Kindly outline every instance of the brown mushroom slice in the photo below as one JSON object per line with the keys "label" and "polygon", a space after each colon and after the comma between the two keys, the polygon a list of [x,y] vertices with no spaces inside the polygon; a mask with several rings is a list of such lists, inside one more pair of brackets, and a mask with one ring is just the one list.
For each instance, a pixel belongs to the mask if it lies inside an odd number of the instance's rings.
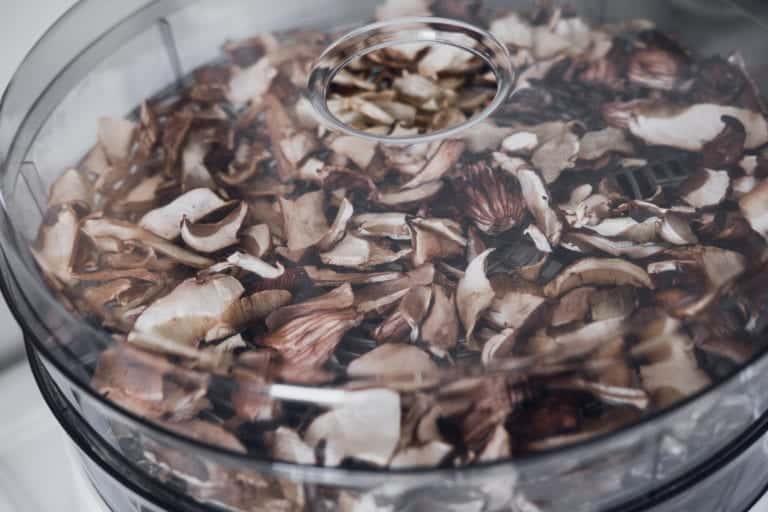
{"label": "brown mushroom slice", "polygon": [[634,148],[631,142],[627,140],[624,130],[609,126],[602,130],[593,132],[589,132],[584,135],[581,140],[578,158],[582,160],[596,161],[609,153],[617,153],[626,155],[630,155],[634,154]]}
{"label": "brown mushroom slice", "polygon": [[72,265],[77,245],[81,214],[73,205],[63,205],[48,211],[44,219],[36,240],[31,249],[33,255],[38,264],[46,275],[57,280],[64,285],[69,284],[72,280]]}
{"label": "brown mushroom slice", "polygon": [[727,171],[715,171],[708,169],[703,169],[692,176],[685,182],[681,185],[679,193],[681,198],[688,204],[696,208],[704,208],[716,206],[725,200],[730,184],[730,179]]}
{"label": "brown mushroom slice", "polygon": [[267,318],[272,314],[292,301],[292,294],[284,290],[268,290],[262,292],[258,292],[233,302],[222,314],[219,323],[208,331],[206,335],[206,341],[210,341],[234,334],[246,328],[254,322]]}
{"label": "brown mushroom slice", "polygon": [[462,140],[447,140],[442,143],[437,151],[425,166],[414,178],[404,185],[404,189],[415,189],[431,182],[437,181],[443,178],[454,167],[461,157],[464,152],[466,145]]}
{"label": "brown mushroom slice", "polygon": [[393,390],[411,391],[433,386],[437,381],[438,367],[424,351],[412,345],[397,343],[386,343],[365,354],[350,363],[347,370],[349,376],[367,381],[374,380],[385,384]]}
{"label": "brown mushroom slice", "polygon": [[173,365],[162,357],[145,352],[124,344],[122,344],[107,350],[101,354],[92,381],[92,385],[103,394],[115,389],[141,400],[158,401],[164,399],[163,384],[164,375],[172,371]]}
{"label": "brown mushroom slice", "polygon": [[260,343],[276,350],[281,354],[287,366],[301,368],[316,368],[323,365],[332,354],[346,332],[352,329],[361,323],[362,317],[355,309],[338,307],[332,310],[322,310],[308,313],[293,319],[261,339]]}
{"label": "brown mushroom slice", "polygon": [[323,263],[329,265],[363,270],[381,265],[398,261],[411,254],[412,248],[394,251],[365,239],[348,234],[331,250],[320,254],[320,258]]}
{"label": "brown mushroom slice", "polygon": [[354,214],[354,208],[351,202],[345,198],[343,198],[336,215],[335,220],[324,237],[319,241],[317,245],[320,250],[325,251],[332,249],[337,243],[343,239],[347,232],[347,228]]}
{"label": "brown mushroom slice", "polygon": [[553,298],[559,297],[576,288],[583,286],[619,286],[628,285],[643,288],[654,289],[653,284],[647,272],[640,267],[629,262],[619,259],[585,258],[569,266],[544,288],[545,296]]}
{"label": "brown mushroom slice", "polygon": [[266,110],[265,121],[270,144],[276,163],[277,171],[280,181],[287,183],[296,177],[298,171],[297,164],[316,146],[316,141],[307,133],[298,129],[281,102],[273,94],[266,94],[263,101]]}
{"label": "brown mushroom slice", "polygon": [[459,322],[454,298],[450,296],[443,286],[433,285],[433,304],[421,327],[421,337],[429,346],[430,352],[439,357],[445,356],[447,352],[457,345],[459,333]]}
{"label": "brown mushroom slice", "polygon": [[185,280],[169,294],[155,301],[139,316],[129,337],[129,342],[146,334],[169,339],[182,344],[194,346],[206,337],[207,332],[218,323],[229,307],[242,296],[244,289],[239,281],[229,276],[222,275],[213,277],[202,283],[194,279]]}
{"label": "brown mushroom slice", "polygon": [[348,392],[343,404],[320,416],[311,423],[306,432],[305,440],[310,446],[317,447],[321,441],[325,441],[324,464],[330,467],[338,466],[345,458],[349,457],[383,467],[388,464],[394,453],[400,438],[400,424],[401,418],[400,395],[396,392],[383,389],[373,389],[362,391]]}
{"label": "brown mushroom slice", "polygon": [[597,289],[590,287],[580,287],[572,290],[561,297],[558,304],[552,312],[551,323],[552,327],[559,327],[583,320],[590,311],[591,307],[590,299]]}
{"label": "brown mushroom slice", "polygon": [[262,103],[264,95],[268,92],[278,72],[273,66],[268,57],[264,57],[252,65],[244,69],[238,68],[234,68],[233,72],[228,85],[227,98],[237,110],[243,107],[248,103],[258,105]]}
{"label": "brown mushroom slice", "polygon": [[739,204],[742,213],[754,231],[761,235],[768,240],[768,180],[764,180],[752,191],[740,199]]}
{"label": "brown mushroom slice", "polygon": [[418,286],[410,289],[403,297],[395,311],[384,320],[373,332],[373,338],[380,343],[391,343],[416,342],[419,337],[421,324],[429,309],[432,296],[432,289],[428,286]]}
{"label": "brown mushroom slice", "polygon": [[401,299],[412,287],[432,285],[435,277],[435,267],[431,264],[425,264],[396,279],[369,285],[358,290],[355,294],[355,307],[362,313],[368,314],[372,312],[384,310]]}
{"label": "brown mushroom slice", "polygon": [[213,266],[206,270],[208,274],[222,272],[232,267],[236,267],[265,279],[276,279],[284,275],[285,269],[279,261],[273,266],[261,259],[251,255],[239,252],[235,252],[224,261]]}
{"label": "brown mushroom slice", "polygon": [[380,191],[376,196],[376,202],[384,206],[397,207],[421,202],[431,198],[438,194],[442,189],[445,184],[441,181],[434,181],[415,188],[388,192]]}
{"label": "brown mushroom slice", "polygon": [[507,329],[509,328],[517,330],[524,328],[542,309],[547,303],[548,299],[523,290],[513,290],[500,297],[495,298],[486,313],[485,318],[492,326],[498,329]]}
{"label": "brown mushroom slice", "polygon": [[399,241],[410,241],[412,237],[412,233],[407,221],[407,215],[403,213],[365,213],[354,216],[351,222],[355,234],[361,237],[386,238]]}
{"label": "brown mushroom slice", "polygon": [[620,127],[626,127],[635,136],[649,145],[669,146],[689,151],[700,152],[707,143],[715,139],[727,126],[722,117],[736,118],[746,128],[747,136],[745,143],[746,149],[755,149],[768,143],[768,122],[762,113],[735,107],[710,104],[701,104],[679,107],[646,100],[641,100],[627,104],[607,105],[608,111],[612,113],[607,116],[610,124]]}
{"label": "brown mushroom slice", "polygon": [[414,265],[418,266],[436,259],[448,259],[464,254],[464,248],[453,240],[444,237],[434,231],[417,226],[412,226],[413,238],[412,247],[413,245],[412,260]]}
{"label": "brown mushroom slice", "polygon": [[346,309],[353,305],[355,297],[350,284],[346,283],[328,293],[301,303],[283,307],[269,315],[266,322],[267,325],[272,331],[299,317],[313,313],[332,310]]}
{"label": "brown mushroom slice", "polygon": [[399,272],[368,272],[364,273],[350,272],[339,272],[331,269],[321,268],[313,266],[308,266],[303,268],[309,278],[317,287],[336,287],[346,283],[353,285],[363,285],[386,282],[399,279],[405,275]]}
{"label": "brown mushroom slice", "polygon": [[95,193],[92,185],[85,175],[77,169],[72,168],[64,172],[54,183],[51,187],[48,198],[48,208],[74,202],[80,202],[89,206],[93,206]]}
{"label": "brown mushroom slice", "polygon": [[137,129],[137,125],[133,122],[122,118],[107,117],[99,118],[98,127],[98,136],[99,142],[111,164],[122,162],[128,159],[133,144]]}
{"label": "brown mushroom slice", "polygon": [[460,319],[465,329],[468,344],[474,344],[474,332],[479,318],[492,304],[495,297],[495,293],[486,274],[487,259],[495,250],[489,249],[480,255],[468,265],[465,275],[459,282],[456,295],[456,302]]}
{"label": "brown mushroom slice", "polygon": [[175,245],[142,228],[129,223],[108,218],[100,217],[90,217],[81,222],[81,231],[93,240],[110,239],[125,242],[138,242],[178,262],[191,267],[200,269],[209,267],[213,264],[211,260],[193,253]]}
{"label": "brown mushroom slice", "polygon": [[512,176],[492,169],[488,164],[481,162],[462,168],[459,183],[466,202],[466,214],[474,223],[476,227],[485,233],[494,235],[505,232],[521,223],[525,214],[525,201],[521,195],[518,183]]}
{"label": "brown mushroom slice", "polygon": [[641,360],[640,371],[644,388],[651,394],[657,406],[662,407],[670,405],[678,400],[694,394],[709,385],[711,381],[704,371],[699,368],[693,349],[693,343],[687,336],[681,333],[670,333],[646,340],[632,348],[631,355]]}
{"label": "brown mushroom slice", "polygon": [[444,442],[434,441],[421,446],[412,446],[401,450],[395,454],[389,466],[392,469],[431,468],[438,466],[453,450],[452,446]]}
{"label": "brown mushroom slice", "polygon": [[327,235],[329,228],[325,214],[325,193],[320,191],[306,193],[294,200],[287,199],[282,197],[279,199],[283,215],[283,222],[289,251],[300,251],[316,245]]}
{"label": "brown mushroom slice", "polygon": [[269,226],[268,224],[259,224],[247,228],[243,231],[240,237],[240,243],[247,253],[254,257],[261,258],[267,254],[272,247],[272,238]]}
{"label": "brown mushroom slice", "polygon": [[644,259],[659,254],[668,248],[663,245],[650,243],[644,244],[640,244],[630,241],[617,240],[605,238],[594,235],[589,235],[585,233],[572,232],[565,235],[561,244],[566,248],[580,252],[591,252],[591,249],[604,252],[612,256],[619,257],[626,257],[632,259]]}
{"label": "brown mushroom slice", "polygon": [[202,188],[189,191],[176,199],[169,204],[149,212],[139,221],[139,226],[166,240],[175,240],[181,233],[182,220],[186,218],[191,222],[196,222],[227,204],[211,190],[206,188]]}
{"label": "brown mushroom slice", "polygon": [[[186,217],[182,221],[181,236],[186,245],[199,252],[210,254],[229,247],[238,243],[238,235],[248,213],[248,207],[245,202],[235,203],[235,208],[221,220],[214,223],[191,223]],[[225,205],[227,209],[233,206]]]}
{"label": "brown mushroom slice", "polygon": [[315,464],[316,459],[314,450],[302,440],[298,433],[286,427],[280,426],[274,433],[272,444],[272,457],[277,460],[298,464],[305,464],[310,465]]}

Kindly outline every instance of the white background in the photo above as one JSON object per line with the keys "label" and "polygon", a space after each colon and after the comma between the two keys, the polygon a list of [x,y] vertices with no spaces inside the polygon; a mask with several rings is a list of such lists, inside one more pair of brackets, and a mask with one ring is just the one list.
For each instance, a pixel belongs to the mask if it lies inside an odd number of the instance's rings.
{"label": "white background", "polygon": [[[83,491],[72,478],[73,467],[66,458],[65,440],[34,387],[29,373],[22,364],[0,374],[0,408],[4,416],[0,421],[0,512],[97,512],[76,496]],[[0,64],[0,90],[4,90],[8,81],[26,53],[43,33],[75,1],[71,0],[0,0]],[[21,336],[18,328],[0,298],[0,368],[10,359],[18,356],[21,346]],[[768,498],[752,512],[768,512]]]}

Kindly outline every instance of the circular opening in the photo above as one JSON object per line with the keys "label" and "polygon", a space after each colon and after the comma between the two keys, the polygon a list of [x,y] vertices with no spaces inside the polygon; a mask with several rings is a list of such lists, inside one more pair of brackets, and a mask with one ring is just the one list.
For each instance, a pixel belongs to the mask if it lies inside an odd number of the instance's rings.
{"label": "circular opening", "polygon": [[318,60],[310,75],[309,86],[310,100],[324,122],[337,130],[365,139],[387,144],[414,144],[445,138],[471,127],[489,116],[504,103],[512,89],[514,77],[507,48],[486,31],[462,22],[437,18],[407,18],[368,25],[343,37],[328,48]]}

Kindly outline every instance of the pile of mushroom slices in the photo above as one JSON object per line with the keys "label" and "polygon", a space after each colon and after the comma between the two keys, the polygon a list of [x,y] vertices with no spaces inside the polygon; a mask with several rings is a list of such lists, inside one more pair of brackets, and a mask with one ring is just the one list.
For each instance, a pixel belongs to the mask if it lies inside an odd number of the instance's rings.
{"label": "pile of mushroom slices", "polygon": [[[177,431],[229,448],[307,464],[363,464],[385,468],[473,464],[561,446],[609,431],[702,390],[748,361],[761,347],[768,322],[768,159],[768,127],[758,92],[738,56],[702,58],[642,20],[595,28],[562,9],[540,8],[530,13],[491,12],[474,2],[391,2],[379,9],[379,18],[418,14],[452,15],[488,28],[509,47],[520,77],[514,95],[499,114],[458,138],[406,147],[377,144],[319,126],[302,94],[310,67],[331,39],[322,33],[265,34],[224,46],[227,62],[197,69],[192,85],[178,96],[145,102],[135,120],[102,119],[97,144],[77,167],[64,173],[51,189],[50,210],[32,250],[47,281],[69,307],[111,334],[115,344],[102,354],[92,384],[115,403]],[[429,81],[442,99],[458,97],[449,87],[458,61],[420,48],[417,72],[394,79],[397,95],[387,96],[350,71],[334,99],[361,129],[423,131],[436,120],[422,114],[432,97],[417,106],[401,81]],[[342,390],[342,403],[302,407],[267,397],[264,386],[274,381]]]}

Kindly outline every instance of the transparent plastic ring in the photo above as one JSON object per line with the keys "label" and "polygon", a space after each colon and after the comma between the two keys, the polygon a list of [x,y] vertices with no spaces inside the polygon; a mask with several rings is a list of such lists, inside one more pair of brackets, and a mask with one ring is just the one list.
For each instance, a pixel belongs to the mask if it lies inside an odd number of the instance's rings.
{"label": "transparent plastic ring", "polygon": [[[413,17],[385,21],[365,26],[344,36],[332,44],[319,58],[311,72],[308,81],[309,99],[322,121],[334,129],[364,139],[386,144],[410,145],[449,138],[476,125],[494,113],[507,99],[513,89],[515,75],[507,48],[492,34],[478,27],[455,20],[430,17]],[[327,103],[328,93],[336,75],[356,59],[385,48],[412,43],[427,43],[449,45],[473,54],[486,62],[496,77],[497,91],[491,103],[480,113],[464,123],[442,130],[421,135],[403,137],[376,135],[355,129],[345,124],[330,112]],[[462,44],[456,35],[466,36],[477,43],[473,46]]]}

